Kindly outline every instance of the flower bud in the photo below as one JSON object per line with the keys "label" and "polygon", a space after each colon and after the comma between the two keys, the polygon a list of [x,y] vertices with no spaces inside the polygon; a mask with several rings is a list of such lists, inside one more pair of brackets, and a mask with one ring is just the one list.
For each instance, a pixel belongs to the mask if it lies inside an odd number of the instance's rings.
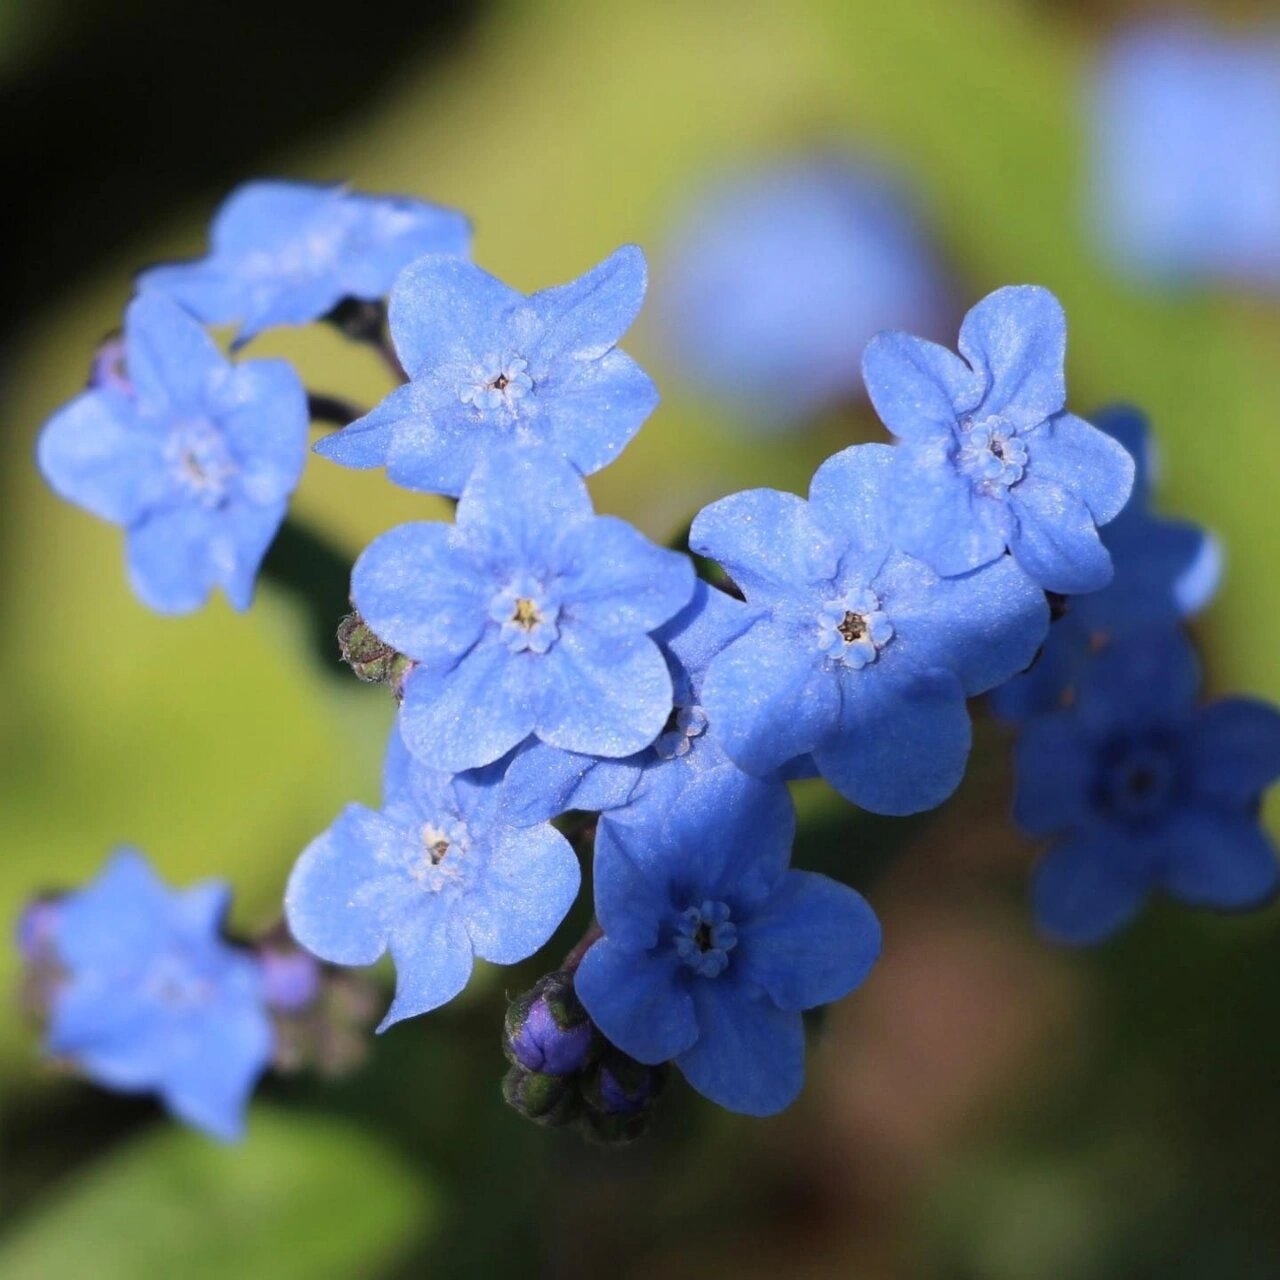
{"label": "flower bud", "polygon": [[610,1045],[600,1061],[583,1079],[582,1094],[584,1104],[583,1128],[589,1136],[608,1144],[618,1144],[633,1141],[645,1132],[652,1120],[655,1102],[665,1086],[668,1069],[665,1065],[651,1066],[640,1063]]}
{"label": "flower bud", "polygon": [[321,965],[314,957],[299,948],[262,947],[258,952],[258,956],[265,1000],[270,1008],[278,1012],[291,1014],[303,1011],[318,998],[321,988]]}
{"label": "flower bud", "polygon": [[581,1109],[576,1077],[554,1075],[527,1069],[517,1064],[510,1067],[503,1080],[503,1096],[508,1105],[536,1123],[552,1127],[562,1126],[573,1120]]}
{"label": "flower bud", "polygon": [[545,976],[531,990],[510,1004],[505,1020],[504,1051],[511,1062],[530,1071],[558,1076],[570,1075],[583,1069],[590,1059],[595,1041],[595,1030],[574,992],[571,975],[562,971]]}

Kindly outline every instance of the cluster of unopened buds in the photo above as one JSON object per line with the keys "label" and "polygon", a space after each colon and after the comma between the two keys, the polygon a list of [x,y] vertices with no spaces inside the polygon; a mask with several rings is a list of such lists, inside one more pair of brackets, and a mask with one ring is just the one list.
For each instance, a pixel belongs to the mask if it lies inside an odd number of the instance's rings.
{"label": "cluster of unopened buds", "polygon": [[[475,959],[514,965],[547,945],[579,895],[582,859],[591,859],[595,917],[577,947],[507,1012],[505,1096],[530,1117],[624,1140],[642,1129],[670,1064],[712,1102],[754,1116],[783,1110],[803,1087],[806,1011],[848,995],[867,978],[882,948],[877,916],[853,888],[790,864],[796,817],[788,782],[818,775],[849,802],[877,814],[907,815],[939,806],[959,785],[971,747],[970,699],[993,691],[998,714],[1019,725],[1017,820],[1053,842],[1034,875],[1034,911],[1047,934],[1074,943],[1098,941],[1133,917],[1152,890],[1217,909],[1259,905],[1277,886],[1277,860],[1257,818],[1261,794],[1280,772],[1280,713],[1246,699],[1198,706],[1199,672],[1180,622],[1207,602],[1219,577],[1215,543],[1198,529],[1150,514],[1151,450],[1139,415],[1116,409],[1088,422],[1066,410],[1064,311],[1044,288],[1001,288],[967,313],[955,352],[900,332],[877,335],[862,356],[865,389],[894,442],[852,445],[818,468],[806,498],[766,488],[729,495],[697,513],[684,546],[658,547],[621,519],[595,513],[583,478],[613,462],[659,404],[653,381],[619,346],[647,290],[642,251],[626,246],[573,282],[525,296],[469,262],[466,220],[428,204],[288,183],[254,183],[235,192],[218,214],[204,260],[148,270],[87,390],[53,416],[39,440],[39,467],[59,495],[124,528],[129,579],[142,601],[163,613],[195,610],[218,588],[243,609],[304,467],[310,421],[338,422],[313,450],[345,468],[383,468],[396,485],[457,499],[454,520],[408,523],[380,535],[356,561],[339,641],[356,674],[392,684],[397,703],[379,809],[351,803],[297,858],[283,901],[287,931],[253,949],[222,938],[225,889],[166,890],[136,853],[120,853],[88,888],[33,905],[21,925],[30,1006],[48,1023],[47,1049],[109,1088],[157,1092],[177,1115],[220,1134],[235,1132],[249,1092],[272,1060],[346,1059],[365,1006],[340,975],[391,953],[397,984],[379,1029],[444,1006],[467,986]],[[237,325],[236,349],[266,328],[325,320],[379,349],[402,383],[370,412],[352,419],[278,360],[229,361],[204,326]]]}

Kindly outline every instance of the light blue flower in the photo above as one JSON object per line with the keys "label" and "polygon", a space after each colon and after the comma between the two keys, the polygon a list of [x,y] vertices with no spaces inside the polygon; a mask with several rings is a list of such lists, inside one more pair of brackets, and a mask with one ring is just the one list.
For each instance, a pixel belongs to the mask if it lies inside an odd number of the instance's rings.
{"label": "light blue flower", "polygon": [[227,1141],[240,1135],[247,1100],[273,1055],[274,1034],[265,1008],[259,966],[246,951],[223,942],[219,930],[229,902],[228,887],[214,881],[179,892],[169,891],[135,850],[120,850],[93,884],[59,901],[52,944],[63,976],[54,989],[46,1044],[50,1054],[73,1061],[86,1076],[109,1089],[129,1093],[157,1093],[172,1115]]}
{"label": "light blue flower", "polygon": [[1090,944],[1110,936],[1133,918],[1156,889],[1192,905],[1232,910],[1260,906],[1280,885],[1280,864],[1258,818],[1261,795],[1280,775],[1280,710],[1263,702],[1233,697],[1198,707],[1199,670],[1187,639],[1174,627],[1129,635],[1100,653],[1078,681],[1073,707],[1029,722],[1017,745],[1016,819],[1029,834],[1055,840],[1034,871],[1033,902],[1039,926],[1050,936],[1065,943]]}
{"label": "light blue flower", "polygon": [[605,935],[589,948],[576,974],[576,991],[594,1022],[611,1042],[644,1064],[673,1060],[696,1090],[728,1109],[758,1116],[781,1111],[797,1097],[804,1078],[804,1035],[801,1011],[844,997],[863,982],[880,952],[880,924],[858,893],[823,876],[788,868],[796,819],[786,791],[768,787],[735,771],[715,770],[694,780],[665,814],[650,806],[651,823],[611,824],[597,836],[595,856],[595,912]]}
{"label": "light blue flower", "polygon": [[538,951],[561,922],[578,892],[579,864],[570,843],[549,824],[514,829],[500,813],[502,763],[454,777],[413,760],[393,732],[384,773],[384,805],[379,812],[354,803],[300,855],[288,882],[285,905],[290,930],[297,941],[322,959],[344,966],[369,965],[389,949],[397,971],[396,996],[378,1030],[438,1007],[455,997],[467,984],[475,956],[499,964],[512,964]]}
{"label": "light blue flower", "polygon": [[899,332],[877,335],[863,354],[864,379],[874,406],[889,430],[901,440],[895,455],[894,533],[899,546],[945,576],[960,574],[998,559],[1008,548],[1023,570],[1045,590],[1066,594],[1098,590],[1110,580],[1113,568],[1096,530],[1119,514],[1130,492],[1134,463],[1120,444],[1081,419],[1065,412],[1065,316],[1056,298],[1043,288],[1020,286],[1000,289],[977,304],[964,319],[958,343],[962,359],[943,347]]}
{"label": "light blue flower", "polygon": [[405,682],[400,728],[411,750],[426,762],[453,772],[492,763],[530,735],[563,750],[613,757],[630,756],[657,738],[672,704],[672,682],[661,652],[650,635],[684,606],[693,592],[694,574],[688,557],[657,547],[620,519],[594,516],[585,484],[572,466],[547,450],[512,450],[482,460],[458,504],[456,523],[409,523],[382,535],[364,551],[353,570],[352,593],[356,607],[378,637],[418,663]]}
{"label": "light blue flower", "polygon": [[210,254],[194,262],[153,267],[139,275],[138,288],[168,295],[206,324],[238,324],[240,343],[274,326],[307,324],[324,316],[346,297],[372,301],[386,297],[402,268],[425,255],[468,256],[470,228],[462,214],[423,202],[399,197],[361,195],[346,188],[276,180],[250,182],[236,189],[219,208],[212,225]]}
{"label": "light blue flower", "polygon": [[60,496],[125,529],[128,576],[139,599],[158,612],[179,613],[196,609],[220,586],[237,609],[248,608],[259,566],[285,515],[288,497],[299,482],[306,456],[308,417],[305,391],[291,367],[278,359],[230,364],[194,320],[169,299],[147,294],[132,302],[125,317],[125,377],[104,377],[52,416],[39,438],[37,456],[44,477]]}
{"label": "light blue flower", "polygon": [[654,293],[667,355],[690,381],[761,429],[784,430],[801,426],[815,413],[863,393],[858,360],[867,341],[881,329],[938,332],[948,310],[947,289],[908,199],[889,175],[857,157],[818,154],[801,156],[728,176],[702,191],[683,213]]}
{"label": "light blue flower", "polygon": [[415,489],[458,496],[478,462],[498,447],[543,445],[589,475],[616,458],[658,404],[657,388],[635,362],[615,346],[640,310],[646,287],[646,261],[637,246],[625,246],[577,280],[526,297],[472,264],[443,258],[425,258],[400,275],[390,299],[390,326],[398,357],[412,381],[393,392],[369,414],[317,443],[316,451],[348,467],[385,467],[393,482]]}
{"label": "light blue flower", "polygon": [[1157,516],[1149,510],[1154,456],[1147,423],[1140,411],[1123,405],[1105,410],[1095,418],[1097,425],[1122,443],[1137,462],[1133,493],[1123,512],[1102,531],[1102,540],[1111,555],[1115,571],[1111,584],[1100,590],[1066,600],[1065,613],[1053,623],[1044,647],[1032,667],[992,692],[992,705],[1001,716],[1013,722],[1060,708],[1082,668],[1101,647],[1156,624],[1171,625],[1198,612],[1212,599],[1221,578],[1222,558],[1218,542],[1212,535],[1190,523]]}
{"label": "light blue flower", "polygon": [[876,813],[903,814],[936,806],[954,790],[963,773],[971,738],[966,699],[1000,683],[1028,665],[1045,636],[1049,616],[1044,595],[1008,556],[960,577],[941,578],[922,562],[893,549],[892,499],[895,470],[891,447],[862,444],[826,461],[813,478],[809,500],[768,489],[742,492],[706,507],[694,521],[689,545],[720,562],[762,617],[711,661],[702,686],[702,703],[725,751],[746,771],[763,777],[810,751],[819,772],[849,800]]}
{"label": "light blue flower", "polygon": [[646,749],[624,759],[610,759],[560,750],[534,739],[523,744],[506,773],[504,801],[514,822],[547,821],[571,809],[602,813],[625,806],[651,793],[661,792],[660,804],[676,803],[675,794],[685,783],[710,768],[735,767],[720,746],[700,699],[703,676],[712,658],[747,629],[758,614],[744,603],[698,580],[691,602],[653,634],[665,654],[675,697],[663,731]]}
{"label": "light blue flower", "polygon": [[1233,35],[1187,21],[1168,21],[1133,28],[1107,46],[1092,76],[1090,94],[1093,231],[1119,267],[1137,276],[1158,281],[1206,278],[1226,279],[1252,287],[1280,285],[1280,68],[1280,27],[1274,25]]}

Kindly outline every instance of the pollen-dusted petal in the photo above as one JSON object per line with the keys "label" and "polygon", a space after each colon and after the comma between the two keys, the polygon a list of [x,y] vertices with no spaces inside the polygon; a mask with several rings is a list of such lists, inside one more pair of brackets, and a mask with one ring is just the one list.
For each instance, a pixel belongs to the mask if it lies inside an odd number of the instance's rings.
{"label": "pollen-dusted petal", "polygon": [[983,378],[944,346],[905,334],[886,331],[871,339],[863,354],[863,379],[874,408],[892,434],[903,440],[918,441],[949,437],[959,417],[979,404],[983,391]]}
{"label": "pollen-dusted petal", "polygon": [[1111,436],[1082,419],[1068,413],[1062,413],[1049,420],[1030,437],[1028,475],[1041,477],[1081,497],[1097,525],[1104,525],[1119,515],[1128,501],[1133,488],[1135,464],[1127,450]]}
{"label": "pollen-dusted petal", "polygon": [[1082,497],[1060,485],[1031,473],[1010,493],[1009,504],[1015,521],[1008,540],[1013,556],[1032,579],[1047,590],[1068,596],[1106,588],[1114,573],[1110,555],[1098,535],[1094,520]]}
{"label": "pollen-dusted petal", "polygon": [[625,245],[575,281],[540,291],[530,297],[529,304],[544,329],[536,348],[544,361],[569,358],[580,360],[596,359],[610,350],[630,327],[641,309],[647,286],[647,266],[643,252],[637,245]]}
{"label": "pollen-dusted petal", "polygon": [[453,999],[465,988],[473,966],[473,953],[464,922],[450,899],[443,894],[425,896],[412,914],[406,913],[389,939],[389,948],[396,970],[396,989],[394,998],[377,1031],[383,1032],[398,1021],[433,1010]]}

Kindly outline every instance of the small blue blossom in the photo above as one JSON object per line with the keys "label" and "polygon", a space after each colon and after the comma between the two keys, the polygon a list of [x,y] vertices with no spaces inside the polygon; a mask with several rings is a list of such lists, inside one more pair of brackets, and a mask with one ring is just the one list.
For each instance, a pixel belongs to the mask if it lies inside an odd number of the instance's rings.
{"label": "small blue blossom", "polygon": [[237,188],[221,206],[212,224],[210,254],[191,263],[157,266],[140,274],[138,288],[168,295],[206,324],[238,324],[240,343],[274,326],[307,324],[324,316],[346,297],[370,301],[385,298],[403,267],[426,255],[465,257],[470,250],[469,222],[457,212],[408,198],[363,195],[341,187],[282,181],[254,181]]}
{"label": "small blue blossom", "polygon": [[455,524],[415,522],[380,536],[360,557],[353,572],[352,593],[356,607],[378,637],[418,663],[405,681],[400,727],[411,751],[437,767],[457,771],[492,763],[530,735],[563,750],[613,757],[631,756],[658,737],[672,704],[672,680],[652,633],[684,606],[693,591],[694,573],[688,558],[654,545],[620,519],[594,516],[585,484],[571,465],[545,450],[514,450],[495,454],[481,462],[458,504]]}
{"label": "small blue blossom", "polygon": [[702,686],[702,703],[726,753],[749,773],[766,776],[809,752],[822,775],[853,803],[880,813],[903,814],[937,806],[959,785],[972,737],[966,698],[988,690],[1028,665],[1047,633],[1048,613],[1044,595],[1008,556],[960,577],[941,578],[920,561],[894,549],[892,536],[893,450],[882,444],[850,447],[824,463],[813,478],[809,500],[768,489],[740,493],[706,507],[693,522],[689,545],[721,563],[759,613],[749,630],[712,659]]}
{"label": "small blue blossom", "polygon": [[890,328],[934,332],[947,312],[947,288],[908,200],[888,174],[854,157],[809,154],[733,175],[702,191],[682,217],[656,295],[668,354],[688,378],[721,402],[729,401],[747,421],[767,429],[795,428],[816,412],[863,393],[857,358],[874,333]]}
{"label": "small blue blossom", "polygon": [[645,1064],[674,1061],[695,1089],[725,1108],[760,1116],[782,1110],[796,1098],[803,1082],[804,1036],[801,1011],[838,999],[863,983],[880,951],[880,925],[867,903],[854,891],[818,874],[788,869],[796,818],[787,794],[736,772],[717,770],[695,779],[665,813],[649,808],[650,823],[611,824],[597,836],[595,859],[596,913],[605,935],[589,948],[576,974],[576,990],[592,1019],[611,1043]]}
{"label": "small blue blossom", "polygon": [[1111,563],[1096,530],[1119,514],[1130,493],[1134,462],[1115,440],[1064,409],[1066,321],[1058,300],[1044,288],[1020,286],[1000,289],[976,305],[964,319],[959,340],[960,358],[942,346],[902,333],[878,334],[864,352],[863,369],[867,390],[881,419],[900,442],[895,454],[895,536],[899,546],[945,576],[961,574],[998,559],[1007,549],[1030,578],[1046,590],[1067,594],[1098,590],[1111,579]]}
{"label": "small blue blossom", "polygon": [[126,312],[124,346],[127,375],[99,370],[94,385],[57,412],[46,425],[38,441],[38,462],[45,479],[60,496],[125,529],[129,579],[140,600],[158,612],[181,613],[196,609],[220,586],[237,609],[248,608],[259,566],[286,513],[287,501],[303,472],[308,428],[307,397],[294,371],[283,361],[267,360],[231,365],[191,317],[164,297],[139,296]]}
{"label": "small blue blossom", "polygon": [[460,994],[470,977],[474,955],[497,964],[512,964],[538,951],[561,922],[578,892],[579,865],[570,843],[550,825],[512,828],[500,811],[502,764],[455,776],[414,761],[393,732],[384,775],[384,805],[379,812],[354,803],[297,859],[284,900],[292,936],[319,958],[344,966],[369,965],[389,949],[398,974],[395,998],[378,1030],[438,1007]]}
{"label": "small blue blossom", "polygon": [[127,1093],[156,1092],[173,1115],[224,1140],[239,1136],[249,1095],[271,1059],[274,1034],[265,1008],[259,967],[250,953],[226,943],[219,934],[230,896],[226,886],[212,882],[174,893],[166,888],[137,851],[118,851],[95,882],[59,901],[51,940],[61,974],[53,992],[46,1043],[51,1055],[71,1060],[86,1076],[107,1088]]}
{"label": "small blue blossom", "polygon": [[675,803],[675,793],[684,783],[708,769],[734,766],[721,747],[700,700],[703,677],[712,658],[750,626],[758,613],[736,599],[698,580],[690,603],[653,634],[666,658],[675,695],[665,728],[648,747],[624,759],[612,759],[560,750],[537,740],[526,742],[514,757],[505,777],[505,802],[514,822],[543,822],[571,809],[602,813],[625,806],[650,793],[661,793],[661,803]]}
{"label": "small blue blossom", "polygon": [[1064,615],[1054,622],[1042,652],[1030,669],[992,692],[992,704],[998,714],[1014,723],[1058,708],[1068,696],[1082,664],[1086,664],[1101,647],[1157,624],[1171,625],[1198,612],[1211,600],[1221,578],[1222,559],[1218,540],[1195,525],[1154,515],[1149,508],[1153,463],[1152,447],[1146,420],[1137,409],[1119,406],[1104,411],[1095,418],[1097,425],[1121,442],[1136,461],[1134,491],[1123,512],[1102,531],[1102,540],[1111,555],[1116,574],[1103,590],[1070,598]]}
{"label": "small blue blossom", "polygon": [[647,374],[615,345],[636,317],[644,297],[647,276],[644,256],[636,246],[625,246],[577,280],[526,297],[470,263],[438,257],[423,259],[401,274],[390,297],[390,328],[399,358],[412,381],[393,392],[369,414],[316,444],[316,452],[354,469],[385,466],[391,480],[409,488],[457,496],[479,462],[498,447],[545,446],[588,475],[613,461],[656,407],[659,395]]}
{"label": "small blue blossom", "polygon": [[1233,35],[1186,21],[1169,21],[1133,28],[1107,47],[1093,76],[1090,106],[1092,127],[1093,221],[1096,234],[1117,263],[1135,275],[1159,281],[1211,278],[1273,288],[1280,283],[1280,68],[1280,28],[1271,27]]}
{"label": "small blue blossom", "polygon": [[1153,889],[1193,905],[1230,910],[1257,906],[1273,894],[1280,880],[1275,850],[1259,824],[1258,805],[1264,790],[1280,777],[1280,710],[1258,701],[1234,697],[1197,707],[1200,673],[1188,641],[1176,628],[1162,628],[1120,640],[1099,654],[1078,683],[1073,707],[1029,722],[1017,746],[1016,819],[1029,834],[1055,839],[1034,873],[1033,902],[1039,926],[1053,939],[1085,945],[1108,937],[1134,918]]}

